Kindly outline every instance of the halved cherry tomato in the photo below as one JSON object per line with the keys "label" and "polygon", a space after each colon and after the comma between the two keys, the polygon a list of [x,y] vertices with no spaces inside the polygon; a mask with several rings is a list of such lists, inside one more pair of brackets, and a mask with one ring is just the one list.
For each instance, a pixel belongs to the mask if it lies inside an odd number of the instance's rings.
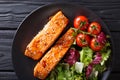
{"label": "halved cherry tomato", "polygon": [[98,42],[97,43],[97,38],[92,38],[92,40],[90,42],[90,46],[92,50],[96,51],[100,51],[103,47],[103,45]]}
{"label": "halved cherry tomato", "polygon": [[89,36],[85,34],[79,33],[76,38],[76,42],[78,46],[83,47],[89,45],[90,41],[90,37]]}
{"label": "halved cherry tomato", "polygon": [[90,34],[95,34],[96,35],[100,33],[101,31],[101,27],[99,23],[97,22],[93,22],[89,25],[88,30],[88,32],[92,33]]}
{"label": "halved cherry tomato", "polygon": [[74,27],[81,30],[86,30],[88,26],[89,25],[88,20],[85,16],[77,16],[74,20]]}

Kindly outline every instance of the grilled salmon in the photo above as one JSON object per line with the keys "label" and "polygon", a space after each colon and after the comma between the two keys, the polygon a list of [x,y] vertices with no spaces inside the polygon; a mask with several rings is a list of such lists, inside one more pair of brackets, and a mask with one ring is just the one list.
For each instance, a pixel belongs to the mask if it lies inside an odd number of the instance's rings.
{"label": "grilled salmon", "polygon": [[25,55],[35,60],[36,60],[40,59],[43,55],[54,42],[59,36],[68,23],[68,21],[67,17],[65,17],[63,13],[61,12],[63,11],[59,11],[53,16],[52,17],[49,22],[45,25],[43,29],[40,31],[39,32],[31,41],[27,46],[25,51]]}
{"label": "grilled salmon", "polygon": [[51,48],[40,61],[41,62],[38,62],[34,69],[34,76],[40,79],[45,79],[47,77],[51,70],[55,68],[55,67],[63,57],[68,50],[72,44],[74,40],[74,36],[72,35],[74,31],[70,28],[61,38],[57,41],[53,47],[51,47]]}

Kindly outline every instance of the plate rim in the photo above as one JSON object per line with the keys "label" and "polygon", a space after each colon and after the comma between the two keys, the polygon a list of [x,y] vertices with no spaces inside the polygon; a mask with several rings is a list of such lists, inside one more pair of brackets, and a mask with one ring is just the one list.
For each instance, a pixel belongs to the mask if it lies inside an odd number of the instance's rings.
{"label": "plate rim", "polygon": [[[24,18],[19,24],[16,31],[15,31],[14,36],[13,35],[12,48],[11,48],[11,54],[12,54],[11,58],[12,57],[13,70],[14,69],[15,74],[17,75],[18,79],[20,79],[20,76],[18,76],[18,73],[16,72],[15,64],[14,64],[14,60],[13,60],[13,53],[14,53],[13,47],[14,48],[15,40],[18,33],[20,31],[21,26],[24,23],[25,20],[30,17],[34,13],[39,10],[39,9],[44,8],[52,5],[53,6],[53,5],[57,5],[58,4],[59,5],[67,4],[67,5],[76,6],[76,7],[78,6],[81,7],[93,13],[96,14],[97,17],[100,18],[101,21],[104,26],[108,26],[104,23],[104,21],[101,19],[101,17],[98,16],[94,11],[82,5],[79,5],[74,3],[67,3],[65,2],[63,3],[63,2],[60,2],[58,3],[58,2],[55,2],[55,3],[44,4],[44,5],[37,7],[36,9],[33,9],[30,13],[27,14]],[[112,60],[111,60],[111,63],[109,63],[111,65],[108,67],[109,70],[106,71],[109,71],[107,77],[104,80],[106,80],[110,74],[112,70],[113,67],[113,61],[114,61],[114,53],[115,53],[115,49],[114,49],[114,42],[113,42],[113,37],[112,37],[111,33],[108,27],[106,27],[107,31],[109,33],[111,39],[110,39],[110,41],[112,45],[111,49],[112,49],[111,55],[113,56],[111,57]],[[102,79],[103,80],[103,79]]]}

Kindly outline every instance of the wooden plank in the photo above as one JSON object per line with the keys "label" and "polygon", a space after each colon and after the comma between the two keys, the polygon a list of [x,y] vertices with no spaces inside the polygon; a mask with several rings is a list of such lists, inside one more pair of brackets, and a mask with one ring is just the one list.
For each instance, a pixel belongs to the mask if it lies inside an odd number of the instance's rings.
{"label": "wooden plank", "polygon": [[117,20],[113,21],[115,20],[111,21],[107,20],[103,20],[106,24],[110,31],[120,31],[119,27],[120,28],[120,26],[119,26],[120,24],[120,20]]}
{"label": "wooden plank", "polygon": [[[108,2],[110,3],[113,2],[120,2],[119,0],[98,0],[100,1],[93,0],[87,1],[89,0],[81,0],[81,2],[86,2],[88,3],[89,1],[89,3],[94,2],[98,3],[103,2],[109,3]],[[41,2],[47,2],[45,3],[50,2],[55,2],[54,0],[30,0],[31,1],[36,2],[34,1]],[[79,0],[65,0],[67,1],[63,0],[61,0],[56,2],[60,2],[80,2]],[[24,0],[10,0],[11,1],[24,1]],[[30,1],[29,0],[25,0],[26,1]],[[7,2],[9,2],[8,0]]]}
{"label": "wooden plank", "polygon": [[18,80],[17,76],[16,76],[15,72],[0,72],[0,80]]}
{"label": "wooden plank", "polygon": [[120,51],[119,53],[120,47],[120,41],[119,43],[120,39],[119,35],[120,37],[120,32],[112,32],[112,35],[114,43],[114,48],[115,50],[113,56],[113,71],[117,72],[118,70],[120,73],[120,59],[119,61],[120,57]]}
{"label": "wooden plank", "polygon": [[[25,17],[26,16],[33,10],[43,5],[44,4],[50,3],[53,2],[52,0],[47,2],[45,1],[39,1],[41,2],[37,1],[8,1],[10,2],[6,1],[0,1],[0,29],[8,29],[8,28],[12,29],[16,29],[20,23]],[[110,29],[112,31],[120,31],[120,27],[117,25],[120,25],[120,3],[119,3],[116,1],[112,3],[108,2],[110,3],[100,2],[102,3],[95,3],[95,1],[94,0],[90,1],[85,1],[77,2],[77,0],[76,1],[72,3],[77,4],[85,6],[89,8],[94,11],[97,15],[103,19]]]}
{"label": "wooden plank", "polygon": [[91,1],[87,0],[81,0],[88,3],[94,2],[99,3],[101,2],[102,4],[103,2],[106,3],[119,2],[120,2],[120,0],[98,0],[100,1],[96,0],[89,0]]}
{"label": "wooden plank", "polygon": [[0,30],[0,39],[13,39],[15,31],[16,30]]}
{"label": "wooden plank", "polygon": [[11,49],[13,38],[15,31],[16,30],[0,30],[0,70],[13,70],[13,68],[11,56]]}
{"label": "wooden plank", "polygon": [[18,3],[20,2],[12,2],[14,3],[8,2],[3,2],[5,1],[1,2],[0,3],[0,29],[9,28],[13,28],[11,29],[17,28],[20,23],[25,17],[27,14],[28,16],[28,12],[29,13],[37,7],[31,5],[31,6],[28,5],[23,3],[23,4]]}
{"label": "wooden plank", "polygon": [[[25,2],[22,3],[14,1],[16,2],[9,2],[3,1],[1,2],[0,3],[0,26],[1,30],[3,28],[13,28],[13,29],[18,27],[18,26],[20,23],[25,17],[26,16],[33,10],[37,8],[38,6],[36,8],[36,5],[31,5],[31,6],[24,3]],[[40,7],[40,4],[39,5]]]}

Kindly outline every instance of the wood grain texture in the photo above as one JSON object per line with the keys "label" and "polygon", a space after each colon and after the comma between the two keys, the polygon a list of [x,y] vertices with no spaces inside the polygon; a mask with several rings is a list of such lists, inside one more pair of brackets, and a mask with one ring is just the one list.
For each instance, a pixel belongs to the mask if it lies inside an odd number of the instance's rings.
{"label": "wood grain texture", "polygon": [[[88,3],[86,2],[91,3],[91,2],[94,3],[92,2],[97,3],[103,2],[102,3],[104,2],[105,3],[117,2],[120,2],[119,0],[98,0],[100,1],[96,0],[89,0],[91,1],[85,0],[80,0],[82,1],[78,0],[57,0],[56,2],[84,2]],[[54,2],[56,1],[54,0],[6,0],[7,2],[12,1],[12,2],[15,1],[31,1],[36,2],[34,1],[41,2]],[[5,0],[0,0],[3,1]]]}
{"label": "wood grain texture", "polygon": [[119,49],[120,51],[120,45],[119,40],[120,42],[120,38],[119,35],[120,37],[120,32],[112,32],[112,35],[114,43],[115,53],[113,55],[113,71],[118,72],[120,72],[120,63],[119,58],[120,60],[120,54]]}
{"label": "wood grain texture", "polygon": [[18,80],[18,79],[15,73],[13,72],[0,72],[0,80]]}
{"label": "wood grain texture", "polygon": [[11,53],[11,49],[13,38],[15,31],[16,30],[0,30],[0,70],[13,70],[12,64]]}
{"label": "wood grain texture", "polygon": [[[37,8],[45,4],[51,3],[55,2],[51,0],[46,2],[47,1],[0,1],[0,29],[5,29],[9,28],[16,29],[20,23],[25,17],[26,16],[32,11]],[[100,18],[104,20],[103,21],[107,24],[111,31],[120,31],[120,27],[117,25],[120,25],[120,4],[119,0],[118,0],[115,2],[110,2],[109,0],[109,3],[103,2],[99,1],[101,2],[95,2],[95,0],[91,1],[87,1],[87,0],[79,2],[77,2],[77,0],[75,1],[69,1],[72,2],[74,4],[82,5],[87,7],[92,10],[100,17],[102,17]],[[63,2],[65,1],[60,1]]]}
{"label": "wood grain texture", "polygon": [[14,35],[16,30],[23,19],[30,13],[35,9],[44,5],[47,4],[59,2],[73,3],[74,4],[82,5],[90,9],[96,13],[106,24],[110,30],[112,34],[113,39],[115,46],[115,52],[113,58],[114,56],[113,65],[113,70],[108,80],[119,80],[120,78],[120,60],[117,59],[120,59],[120,55],[119,51],[120,47],[120,27],[120,0],[61,0],[57,1],[53,0],[28,0],[24,1],[18,0],[0,0],[0,80],[18,80],[15,74],[12,63],[11,52],[11,48]]}

